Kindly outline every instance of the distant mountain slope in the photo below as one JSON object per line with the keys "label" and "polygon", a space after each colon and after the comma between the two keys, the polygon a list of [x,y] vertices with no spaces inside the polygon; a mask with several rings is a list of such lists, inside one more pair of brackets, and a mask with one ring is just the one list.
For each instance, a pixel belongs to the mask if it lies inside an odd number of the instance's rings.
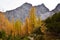
{"label": "distant mountain slope", "polygon": [[44,4],[40,4],[42,5],[35,6],[37,15],[47,13],[45,12],[49,12],[49,10]]}
{"label": "distant mountain slope", "polygon": [[43,20],[48,19],[46,18],[53,16],[51,15],[56,14],[54,12],[50,11],[48,12],[47,12],[43,14],[41,14],[41,19]]}
{"label": "distant mountain slope", "polygon": [[[24,3],[23,5],[13,10],[7,11],[5,13],[6,17],[10,20],[12,20],[13,17],[14,19],[15,20],[19,19],[23,22],[28,15],[29,17],[29,12],[32,6],[32,4],[28,3]],[[36,9],[36,13],[37,17],[40,17],[41,15],[41,19],[44,20],[49,17],[51,16],[56,12],[60,11],[60,4],[58,4],[56,8],[54,10],[50,11],[49,10],[44,4],[40,4],[42,5],[34,6]]]}
{"label": "distant mountain slope", "polygon": [[24,20],[28,15],[29,11],[32,6],[32,5],[28,3],[24,3],[23,5],[13,10],[7,11],[5,12],[6,18],[7,16],[10,21],[13,17],[15,19],[13,20],[20,19],[21,21],[25,21]]}
{"label": "distant mountain slope", "polygon": [[51,11],[49,11],[49,10],[44,4],[40,4],[42,5],[35,6],[36,10],[36,13],[37,17],[41,17],[42,20],[44,20],[49,17],[53,15],[55,13]]}
{"label": "distant mountain slope", "polygon": [[53,13],[54,11],[55,13],[60,11],[60,2],[53,11],[52,9]]}

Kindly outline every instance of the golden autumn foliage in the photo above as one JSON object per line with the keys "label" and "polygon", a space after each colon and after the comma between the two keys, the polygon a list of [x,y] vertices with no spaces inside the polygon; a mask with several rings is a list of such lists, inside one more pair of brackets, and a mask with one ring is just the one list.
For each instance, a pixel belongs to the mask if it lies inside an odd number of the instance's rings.
{"label": "golden autumn foliage", "polygon": [[[35,7],[32,7],[30,10],[29,15],[29,19],[27,16],[26,18],[24,23],[23,23],[19,20],[17,19],[14,23],[14,19],[13,18],[11,23],[7,18],[6,18],[4,14],[0,12],[0,30],[6,30],[4,31],[8,33],[9,34],[12,30],[13,34],[15,34],[18,35],[16,34],[22,35],[26,35],[27,33],[27,35],[33,32],[33,29],[37,27],[41,27],[41,30],[43,30],[42,32],[46,31],[45,30],[46,29],[42,27],[45,27],[45,23],[43,22],[42,21],[40,18],[36,17],[35,13],[36,15],[35,10],[36,10]],[[38,19],[38,20],[37,21],[37,19]]]}
{"label": "golden autumn foliage", "polygon": [[7,18],[6,19],[3,13],[0,13],[0,30],[3,30],[9,33],[11,33],[8,31],[15,31],[13,29],[13,25],[9,22]]}
{"label": "golden autumn foliage", "polygon": [[15,29],[18,34],[22,33],[21,32],[21,28],[22,22],[20,20],[16,20],[16,22],[14,24]]}
{"label": "golden autumn foliage", "polygon": [[26,18],[25,24],[27,31],[28,34],[32,32],[33,28],[33,25],[32,27],[31,22],[29,18]]}
{"label": "golden autumn foliage", "polygon": [[[46,26],[44,22],[39,18],[41,17],[36,17],[35,13],[36,15],[35,10],[36,10],[35,7],[32,7],[30,11],[30,21],[32,25],[31,29],[32,27],[34,28],[41,27],[41,31],[44,32],[46,30]],[[35,27],[33,27],[33,26],[34,26]]]}
{"label": "golden autumn foliage", "polygon": [[35,26],[36,26],[37,19],[35,13],[36,15],[35,10],[36,10],[35,7],[32,7],[30,10],[29,16],[31,17],[29,17],[32,25]]}
{"label": "golden autumn foliage", "polygon": [[21,28],[21,35],[26,35],[27,34],[26,31],[27,30],[25,24],[26,23],[24,23]]}

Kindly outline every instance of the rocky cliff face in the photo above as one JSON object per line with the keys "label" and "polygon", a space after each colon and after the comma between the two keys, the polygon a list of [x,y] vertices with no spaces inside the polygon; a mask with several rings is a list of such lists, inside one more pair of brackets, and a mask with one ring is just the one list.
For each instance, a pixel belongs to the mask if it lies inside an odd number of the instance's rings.
{"label": "rocky cliff face", "polygon": [[[29,14],[29,10],[31,9],[32,5],[33,4],[25,3],[23,5],[13,10],[7,11],[5,13],[6,17],[10,20],[12,20],[13,17],[14,19],[15,20],[20,19],[22,21],[26,20],[25,19]],[[49,17],[51,16],[56,12],[60,11],[60,4],[58,4],[56,8],[54,10],[50,11],[49,10],[47,7],[46,8],[44,4],[40,4],[42,5],[34,6],[36,9],[36,13],[37,17],[40,17],[41,15],[41,19],[44,20]]]}
{"label": "rocky cliff face", "polygon": [[54,13],[55,11],[55,13],[60,11],[60,4],[58,4],[54,10],[52,10]]}
{"label": "rocky cliff face", "polygon": [[40,4],[42,5],[35,6],[36,10],[36,13],[37,17],[41,17],[42,20],[46,19],[48,17],[46,15],[50,14],[49,9],[47,7],[46,8],[44,4]]}
{"label": "rocky cliff face", "polygon": [[46,8],[44,4],[40,4],[42,5],[35,6],[36,10],[36,12],[39,16],[39,14],[43,14],[50,11],[49,10],[47,7]]}
{"label": "rocky cliff face", "polygon": [[5,12],[6,18],[7,16],[10,21],[13,17],[15,19],[13,20],[20,19],[21,21],[25,21],[23,20],[28,16],[30,8],[32,7],[32,5],[28,3],[24,3],[23,5],[13,10],[7,11]]}

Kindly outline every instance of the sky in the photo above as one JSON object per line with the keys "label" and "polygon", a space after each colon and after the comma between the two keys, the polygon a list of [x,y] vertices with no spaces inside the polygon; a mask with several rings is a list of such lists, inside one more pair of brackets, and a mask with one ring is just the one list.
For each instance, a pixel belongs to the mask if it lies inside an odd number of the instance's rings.
{"label": "sky", "polygon": [[44,4],[49,10],[53,10],[57,5],[59,2],[60,4],[60,0],[0,0],[0,11],[3,11],[12,10],[20,6],[25,3],[25,2],[30,3],[34,6],[37,5],[35,6],[40,5],[43,3],[44,3]]}

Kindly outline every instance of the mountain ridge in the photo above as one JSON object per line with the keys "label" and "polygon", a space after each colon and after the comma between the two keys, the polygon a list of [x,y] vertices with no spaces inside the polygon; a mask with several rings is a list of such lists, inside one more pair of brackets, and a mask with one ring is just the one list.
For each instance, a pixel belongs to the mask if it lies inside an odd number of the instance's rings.
{"label": "mountain ridge", "polygon": [[55,7],[56,8],[52,10],[54,13],[55,11],[55,13],[60,11],[60,3]]}
{"label": "mountain ridge", "polygon": [[[6,17],[10,20],[13,18],[15,19],[13,20],[21,19],[21,21],[24,21],[27,16],[29,15],[29,12],[31,8],[32,6],[33,8],[32,4],[28,3],[24,3],[24,4],[17,8],[13,10],[7,11],[5,13]],[[36,9],[36,13],[37,17],[42,16],[42,21],[45,17],[45,19],[48,17],[54,14],[55,13],[55,9],[57,13],[58,9],[59,9],[60,12],[60,5],[59,7],[60,4],[58,4],[54,10],[50,11],[49,10],[44,4],[40,4],[42,5],[34,6]],[[48,14],[49,16],[47,16]],[[43,17],[43,15],[44,15],[44,16]]]}

